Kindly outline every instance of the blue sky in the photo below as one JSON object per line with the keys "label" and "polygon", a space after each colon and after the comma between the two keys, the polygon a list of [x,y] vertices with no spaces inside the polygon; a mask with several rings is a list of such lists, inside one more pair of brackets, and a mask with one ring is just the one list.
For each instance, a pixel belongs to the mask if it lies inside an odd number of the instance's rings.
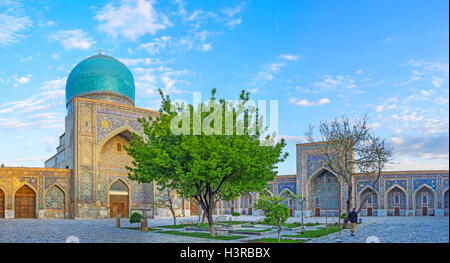
{"label": "blue sky", "polygon": [[55,153],[59,135],[63,134],[66,109],[64,91],[66,78],[72,68],[82,60],[100,51],[125,63],[134,75],[136,87],[136,106],[157,110],[159,104],[158,87],[176,99],[192,100],[192,92],[201,91],[205,100],[211,88],[217,88],[219,97],[234,100],[242,89],[250,91],[253,99],[278,100],[279,110],[279,134],[287,139],[290,156],[279,168],[279,174],[295,174],[295,143],[304,142],[304,133],[308,126],[343,115],[356,118],[367,112],[375,133],[387,139],[394,148],[395,160],[389,170],[436,169],[448,169],[449,147],[449,25],[448,1],[254,1],[145,1],[14,1],[0,0],[0,162],[10,166],[43,166],[43,161]]}

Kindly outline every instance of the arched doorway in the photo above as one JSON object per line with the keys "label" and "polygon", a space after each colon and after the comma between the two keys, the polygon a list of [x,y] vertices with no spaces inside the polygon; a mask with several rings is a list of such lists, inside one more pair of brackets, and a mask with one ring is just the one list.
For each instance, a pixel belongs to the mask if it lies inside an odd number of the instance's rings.
{"label": "arched doorway", "polygon": [[447,189],[444,194],[444,215],[447,216],[449,215],[449,190]]}
{"label": "arched doorway", "polygon": [[388,206],[388,216],[402,216],[406,215],[406,194],[402,189],[397,186],[396,186],[390,190],[387,195]]}
{"label": "arched doorway", "polygon": [[315,216],[321,216],[326,214],[329,216],[337,216],[339,209],[340,185],[337,177],[328,170],[324,170],[315,176],[310,179],[309,188],[309,198],[312,200],[311,203],[313,210]]}
{"label": "arched doorway", "polygon": [[17,190],[15,194],[14,205],[15,218],[35,218],[36,202],[36,197],[35,193],[29,186],[25,185],[18,190]]}
{"label": "arched doorway", "polygon": [[416,193],[415,195],[416,215],[420,215],[425,216],[431,215],[433,213],[435,196],[434,193],[431,189],[426,186],[422,186]]}
{"label": "arched doorway", "polygon": [[366,212],[366,216],[372,216],[377,215],[378,203],[378,198],[377,194],[374,190],[369,187],[367,187],[360,195],[360,202],[364,201],[362,200],[366,200],[362,205],[361,210]]}
{"label": "arched doorway", "polygon": [[114,217],[119,214],[121,218],[122,217],[127,218],[129,213],[129,193],[128,186],[121,180],[116,180],[110,187],[109,195],[110,203],[110,217]]}
{"label": "arched doorway", "polygon": [[0,218],[4,218],[5,216],[5,195],[1,188],[0,190]]}

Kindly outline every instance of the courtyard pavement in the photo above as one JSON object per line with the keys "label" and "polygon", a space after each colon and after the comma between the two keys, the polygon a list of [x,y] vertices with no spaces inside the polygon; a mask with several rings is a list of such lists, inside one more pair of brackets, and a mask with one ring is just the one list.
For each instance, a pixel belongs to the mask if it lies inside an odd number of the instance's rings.
{"label": "courtyard pavement", "polygon": [[[264,237],[273,237],[277,235],[252,236],[239,240],[225,241],[164,234],[152,232],[144,233],[135,230],[115,228],[115,219],[95,220],[89,220],[15,219],[8,220],[2,219],[0,223],[0,242],[29,243],[63,243],[74,238],[83,243],[163,243],[234,243]],[[372,236],[371,241],[388,242],[416,242],[420,243],[427,242],[449,242],[449,217],[362,217],[363,223],[357,226],[356,237],[351,237],[349,230],[342,230],[341,235],[335,233],[309,241],[322,243],[355,242],[365,243],[367,238]],[[172,218],[149,219],[149,227],[172,224]],[[325,223],[325,219],[330,223],[338,222],[336,218],[318,218],[312,217],[306,219],[305,222],[316,223]],[[242,216],[232,219],[236,221],[261,221],[264,217],[248,216]],[[197,222],[198,217],[178,218],[177,223]],[[129,223],[127,219],[122,219],[121,226],[126,227],[136,226]],[[301,218],[290,218],[287,222],[299,222]],[[285,231],[281,234],[292,234]]]}

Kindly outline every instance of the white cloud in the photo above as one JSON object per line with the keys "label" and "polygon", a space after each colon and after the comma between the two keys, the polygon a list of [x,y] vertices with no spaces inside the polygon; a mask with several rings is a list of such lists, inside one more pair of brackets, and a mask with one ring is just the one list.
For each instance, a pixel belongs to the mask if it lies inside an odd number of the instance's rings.
{"label": "white cloud", "polygon": [[129,67],[141,65],[143,66],[156,65],[161,65],[163,64],[172,62],[174,60],[170,60],[166,62],[161,61],[159,58],[119,58],[119,62],[120,61]]}
{"label": "white cloud", "polygon": [[281,59],[289,61],[297,61],[299,58],[300,57],[295,55],[289,54],[280,54],[282,55],[277,56]]}
{"label": "white cloud", "polygon": [[142,0],[126,0],[121,2],[119,6],[115,6],[110,3],[106,5],[96,14],[95,18],[99,23],[98,29],[116,38],[122,36],[131,40],[135,40],[140,37],[147,34],[153,35],[171,25],[168,19],[164,14],[160,13],[155,9],[154,5],[156,1],[148,0],[150,1]]}
{"label": "white cloud", "polygon": [[297,61],[300,57],[295,55],[289,54],[281,54],[276,57],[276,58],[275,62],[268,64],[264,65],[262,68],[253,79],[251,83],[251,85],[263,85],[269,81],[273,80],[275,77],[275,75],[279,73],[283,67],[285,67],[289,61]]}
{"label": "white cloud", "polygon": [[434,101],[439,104],[447,104],[449,103],[449,99],[450,98],[441,96],[437,98],[434,100]]}
{"label": "white cloud", "polygon": [[233,8],[226,8],[222,10],[222,12],[225,16],[225,24],[229,29],[233,29],[237,26],[241,24],[242,22],[241,14],[243,9],[245,5],[245,2],[243,2]]}
{"label": "white cloud", "polygon": [[385,110],[386,109],[391,109],[396,108],[398,100],[398,96],[394,97],[392,97],[387,99],[382,105],[375,106],[376,112],[381,112]]}
{"label": "white cloud", "polygon": [[[0,45],[9,45],[18,42],[20,38],[22,38],[25,36],[21,32],[25,31],[29,27],[32,25],[31,21],[28,16],[23,16],[15,14],[8,14],[7,12],[3,13],[0,13]],[[16,12],[10,11],[12,13]]]}
{"label": "white cloud", "polygon": [[24,63],[24,62],[28,62],[28,61],[32,60],[33,57],[31,56],[26,56],[28,57],[21,58],[20,57],[19,62]]}
{"label": "white cloud", "polygon": [[421,95],[426,97],[430,96],[433,92],[433,90],[429,89],[431,90],[422,90],[420,91]]}
{"label": "white cloud", "polygon": [[319,88],[309,89],[305,89],[301,92],[309,93],[313,93],[317,94],[322,92],[337,91],[338,92],[338,96],[343,97],[347,97],[353,94],[358,94],[362,93],[357,83],[351,76],[347,75],[337,75],[335,76],[329,75],[318,76],[322,79],[313,83],[314,86]]}
{"label": "white cloud", "polygon": [[61,30],[52,35],[51,38],[55,40],[60,42],[63,47],[67,50],[77,49],[81,50],[85,50],[89,49],[92,45],[96,43],[97,42],[88,37],[86,33],[83,30],[79,29],[75,29],[73,30]]}
{"label": "white cloud", "polygon": [[442,85],[444,81],[444,79],[442,78],[438,78],[440,77],[433,76],[432,78],[432,82],[431,80],[433,86],[437,88],[440,88]]}
{"label": "white cloud", "polygon": [[160,51],[166,47],[171,38],[171,36],[161,36],[163,37],[153,39],[153,42],[143,43],[138,46],[138,49],[143,49],[147,51],[150,55],[155,55],[160,53]]}
{"label": "white cloud", "polygon": [[289,103],[301,106],[319,106],[330,103],[331,101],[327,98],[323,98],[316,101],[309,101],[305,99],[301,100],[296,98],[291,98],[289,101]]}
{"label": "white cloud", "polygon": [[212,48],[211,44],[203,44],[202,46],[202,50],[206,52],[207,51],[211,50]]}

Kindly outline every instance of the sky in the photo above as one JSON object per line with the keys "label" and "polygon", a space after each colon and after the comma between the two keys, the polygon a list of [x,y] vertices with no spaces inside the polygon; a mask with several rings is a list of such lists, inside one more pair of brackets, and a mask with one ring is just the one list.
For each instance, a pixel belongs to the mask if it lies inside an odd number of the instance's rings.
{"label": "sky", "polygon": [[101,52],[121,60],[133,73],[136,89],[136,106],[156,110],[160,107],[158,87],[175,99],[182,99],[192,103],[192,92],[201,92],[203,100],[208,100],[211,88],[217,88],[217,98],[237,99],[241,90],[248,90],[254,100],[278,100],[278,123],[279,137],[286,138],[289,157],[278,169],[279,174],[296,174],[295,144],[305,142],[305,132],[309,126],[341,116],[357,119],[367,112],[370,125],[376,135],[386,139],[394,151],[394,160],[387,170],[449,169],[449,1],[390,1],[376,0],[322,1],[270,1],[230,0],[226,1],[142,0],[110,1],[18,1],[0,0],[0,162],[8,166],[22,166],[43,167],[45,160],[55,154],[60,135],[64,132],[65,104],[65,81],[72,68],[83,59]]}

